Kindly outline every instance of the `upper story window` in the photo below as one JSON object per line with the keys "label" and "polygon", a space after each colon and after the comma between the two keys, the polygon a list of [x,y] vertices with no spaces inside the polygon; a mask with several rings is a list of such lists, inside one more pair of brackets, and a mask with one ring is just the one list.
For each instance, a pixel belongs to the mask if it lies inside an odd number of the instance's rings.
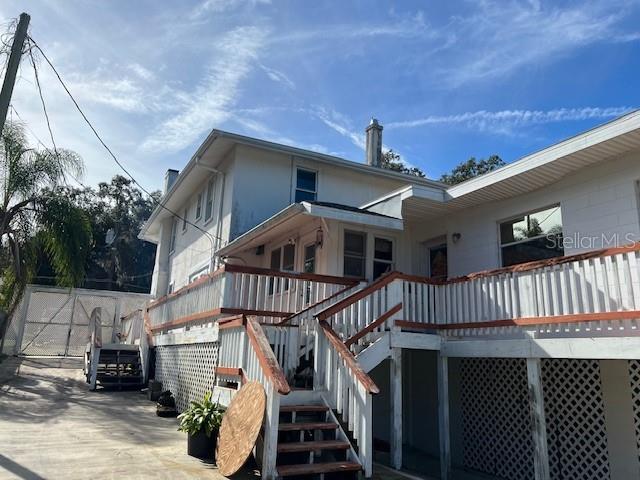
{"label": "upper story window", "polygon": [[345,277],[352,277],[360,279],[365,278],[366,274],[366,234],[362,232],[345,231],[344,236],[344,258],[343,273]]}
{"label": "upper story window", "polygon": [[556,257],[564,255],[564,249],[562,241],[562,222],[561,207],[558,205],[525,214],[504,222],[500,223],[500,241],[502,261],[502,265],[505,266]]}
{"label": "upper story window", "polygon": [[169,253],[170,253],[174,252],[176,244],[176,236],[177,224],[177,220],[174,218],[172,221],[171,227],[170,244]]}
{"label": "upper story window", "polygon": [[182,230],[184,233],[187,229],[188,221],[188,216],[189,210],[187,206],[184,210],[183,214],[182,223]]}
{"label": "upper story window", "polygon": [[296,179],[295,202],[297,203],[305,201],[313,201],[317,200],[317,173],[316,171],[299,168],[297,170]]}
{"label": "upper story window", "polygon": [[200,192],[197,197],[196,208],[196,214],[195,219],[197,220],[201,218],[202,210],[202,204],[203,196],[202,192]]}
{"label": "upper story window", "polygon": [[393,260],[393,242],[390,240],[385,238],[375,237],[374,242],[373,276],[374,280],[382,275],[391,271],[394,265]]}
{"label": "upper story window", "polygon": [[214,191],[214,180],[213,178],[208,181],[206,190],[205,209],[205,222],[211,219],[213,215]]}

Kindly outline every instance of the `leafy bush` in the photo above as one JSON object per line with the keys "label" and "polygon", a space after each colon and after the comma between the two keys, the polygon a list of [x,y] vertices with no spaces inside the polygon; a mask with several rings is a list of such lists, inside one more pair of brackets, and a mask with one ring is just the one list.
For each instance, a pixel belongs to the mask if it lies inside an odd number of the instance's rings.
{"label": "leafy bush", "polygon": [[216,402],[211,402],[212,393],[208,391],[201,402],[191,402],[191,406],[188,409],[178,416],[180,423],[178,430],[186,433],[190,435],[195,435],[204,430],[204,431],[209,438],[212,432],[219,429],[225,409]]}

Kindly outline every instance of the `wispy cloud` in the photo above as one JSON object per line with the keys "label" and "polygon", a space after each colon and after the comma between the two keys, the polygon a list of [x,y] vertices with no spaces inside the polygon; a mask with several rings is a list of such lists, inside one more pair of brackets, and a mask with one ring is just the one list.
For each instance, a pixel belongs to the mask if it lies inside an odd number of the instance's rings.
{"label": "wispy cloud", "polygon": [[280,83],[292,89],[295,89],[295,83],[283,72],[266,66],[261,63],[260,67],[271,80],[275,82]]}
{"label": "wispy cloud", "polygon": [[631,111],[632,107],[585,107],[583,108],[561,108],[549,110],[513,110],[489,111],[483,110],[443,116],[433,115],[411,120],[391,122],[385,125],[388,129],[414,128],[429,125],[461,125],[468,128],[474,128],[480,130],[500,130],[521,126],[593,119],[607,119],[620,116]]}
{"label": "wispy cloud", "polygon": [[272,0],[205,0],[195,7],[190,16],[193,19],[197,18],[210,13],[220,13],[235,9],[244,6],[254,6],[258,4],[270,4]]}
{"label": "wispy cloud", "polygon": [[506,75],[524,66],[538,65],[577,49],[599,42],[625,42],[638,40],[638,32],[625,32],[621,24],[625,17],[628,2],[612,0],[593,0],[587,3],[581,2],[569,7],[562,7],[537,1],[511,1],[507,2],[483,1],[477,3],[478,10],[469,15],[454,17],[450,23],[440,29],[455,32],[456,37],[434,70],[444,87],[456,87],[474,81]]}
{"label": "wispy cloud", "polygon": [[351,122],[343,115],[336,111],[320,107],[315,108],[310,110],[310,113],[318,118],[327,126],[341,135],[349,139],[357,147],[364,150],[366,146],[364,134],[354,131],[350,125]]}
{"label": "wispy cloud", "polygon": [[231,115],[231,109],[236,99],[240,83],[250,72],[267,34],[265,30],[255,27],[239,27],[222,37],[217,44],[217,48],[202,80],[193,91],[182,94],[179,112],[162,123],[142,144],[143,149],[149,151],[178,151],[192,144],[205,132],[229,119]]}

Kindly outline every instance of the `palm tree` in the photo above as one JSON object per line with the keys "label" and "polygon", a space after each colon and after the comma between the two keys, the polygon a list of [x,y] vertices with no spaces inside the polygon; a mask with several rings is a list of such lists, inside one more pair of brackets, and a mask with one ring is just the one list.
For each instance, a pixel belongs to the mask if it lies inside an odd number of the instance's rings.
{"label": "palm tree", "polygon": [[[39,255],[47,255],[56,274],[56,282],[61,286],[71,287],[80,284],[84,276],[85,262],[93,239],[89,220],[84,212],[72,204],[70,200],[60,193],[59,186],[66,182],[66,175],[82,175],[83,163],[78,155],[68,150],[60,149],[34,149],[29,147],[22,126],[15,124],[6,124],[0,138],[0,238],[2,254],[0,260],[2,264],[0,295],[0,308],[10,316],[19,304],[24,288],[34,277]],[[0,336],[5,335],[0,325]]]}

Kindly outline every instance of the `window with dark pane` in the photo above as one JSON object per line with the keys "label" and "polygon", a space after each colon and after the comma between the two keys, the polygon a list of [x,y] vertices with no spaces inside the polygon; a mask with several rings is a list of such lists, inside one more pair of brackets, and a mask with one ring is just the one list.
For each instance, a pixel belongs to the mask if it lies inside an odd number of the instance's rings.
{"label": "window with dark pane", "polygon": [[296,181],[295,202],[298,203],[304,201],[315,201],[317,198],[317,174],[315,171],[297,168]]}
{"label": "window with dark pane", "polygon": [[393,268],[393,242],[388,239],[376,237],[374,240],[374,251],[373,274],[374,280],[385,273],[390,272]]}
{"label": "window with dark pane", "polygon": [[552,258],[564,255],[564,249],[562,239],[562,220],[561,207],[557,205],[552,207],[543,209],[519,216],[504,222],[500,223],[500,239],[503,267],[527,262]]}
{"label": "window with dark pane", "polygon": [[359,278],[365,278],[366,274],[365,268],[366,252],[366,235],[361,232],[354,232],[346,231],[344,235],[344,276]]}

